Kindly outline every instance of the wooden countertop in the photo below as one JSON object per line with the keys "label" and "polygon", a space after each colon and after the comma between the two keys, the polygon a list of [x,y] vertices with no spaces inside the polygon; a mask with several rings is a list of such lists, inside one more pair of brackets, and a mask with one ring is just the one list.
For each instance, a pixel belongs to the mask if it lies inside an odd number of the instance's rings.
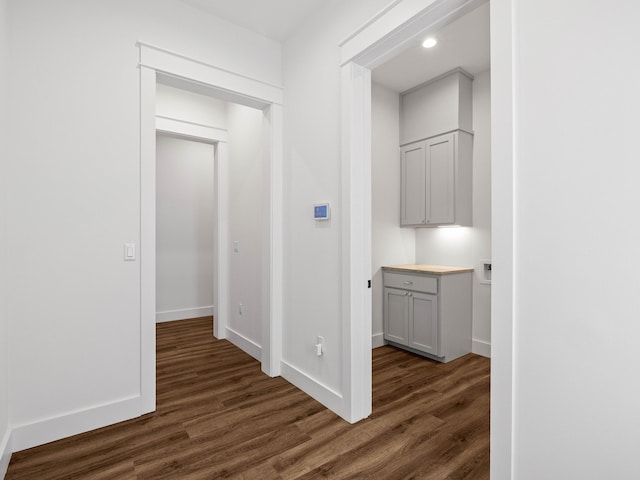
{"label": "wooden countertop", "polygon": [[473,268],[435,265],[425,265],[417,264],[415,265],[397,265],[383,266],[382,270],[389,270],[407,272],[432,274],[441,275],[470,272],[474,270]]}

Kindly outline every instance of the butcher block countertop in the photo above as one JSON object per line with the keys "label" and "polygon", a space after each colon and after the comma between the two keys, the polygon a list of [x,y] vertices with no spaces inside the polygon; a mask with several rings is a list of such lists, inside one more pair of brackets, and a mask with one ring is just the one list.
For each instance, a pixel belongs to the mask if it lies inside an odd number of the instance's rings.
{"label": "butcher block countertop", "polygon": [[429,265],[417,264],[415,265],[398,265],[382,266],[383,270],[407,272],[432,274],[439,275],[453,274],[458,273],[471,272],[475,269],[467,267],[460,267],[436,265]]}

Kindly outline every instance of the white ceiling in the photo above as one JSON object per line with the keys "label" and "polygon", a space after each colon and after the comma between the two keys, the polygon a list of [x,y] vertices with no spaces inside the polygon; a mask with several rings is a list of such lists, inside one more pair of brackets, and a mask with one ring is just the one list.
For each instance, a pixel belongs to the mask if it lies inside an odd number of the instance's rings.
{"label": "white ceiling", "polygon": [[202,10],[273,39],[281,42],[285,39],[294,31],[298,24],[323,4],[323,0],[180,0],[185,3]]}
{"label": "white ceiling", "polygon": [[488,70],[490,66],[489,5],[489,1],[455,21],[444,27],[433,35],[438,41],[437,45],[431,49],[425,49],[421,45],[424,38],[418,38],[413,46],[372,71],[372,80],[396,91],[402,92],[460,66],[471,74],[475,74]]}
{"label": "white ceiling", "polygon": [[[438,39],[438,45],[431,49],[424,49],[421,45],[423,38],[416,38],[415,43],[397,56],[372,71],[372,80],[400,93],[457,67],[461,67],[472,74],[477,74],[490,68],[489,1],[441,29],[433,35]],[[202,10],[278,41],[284,41],[297,27],[306,18],[321,6],[327,0],[179,0],[193,7]]]}

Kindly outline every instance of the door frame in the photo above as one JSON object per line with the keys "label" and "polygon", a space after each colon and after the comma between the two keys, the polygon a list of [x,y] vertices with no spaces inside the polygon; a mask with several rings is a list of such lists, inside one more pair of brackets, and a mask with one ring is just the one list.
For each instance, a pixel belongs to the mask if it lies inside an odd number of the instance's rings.
{"label": "door frame", "polygon": [[[268,199],[267,221],[268,229],[263,240],[263,251],[268,252],[263,275],[263,308],[261,358],[262,370],[269,376],[280,376],[282,349],[283,289],[283,199],[282,88],[146,43],[139,42],[140,96],[140,266],[141,296],[140,331],[141,351],[140,366],[141,414],[155,411],[156,395],[156,357],[155,344],[156,308],[156,273],[155,269],[156,247],[156,187],[155,180],[156,158],[156,85],[159,78],[168,81],[174,86],[263,110],[263,164],[267,173],[265,195]],[[216,318],[216,337],[224,339],[229,315],[227,282],[223,281],[228,273],[229,258],[228,217],[227,162],[222,160],[227,158],[225,142],[218,142],[216,149],[217,160],[215,173],[217,208],[216,219],[218,226],[217,250],[215,256],[220,277],[214,288],[214,314]]]}
{"label": "door frame", "polygon": [[[487,0],[396,0],[339,44],[341,57],[343,201],[343,311],[345,372],[343,385],[349,421],[356,421],[369,415],[371,410],[371,292],[366,286],[371,274],[371,70],[413,44],[416,38],[437,30],[481,4]],[[513,0],[491,0],[492,192],[492,251],[494,270],[492,296],[491,460],[491,478],[512,478],[513,468],[512,444],[514,435],[513,406],[514,385],[513,374],[514,348],[513,331],[514,277],[514,220],[513,215],[514,191],[514,87],[513,66],[514,34],[512,28]]]}
{"label": "door frame", "polygon": [[228,264],[228,257],[220,254],[228,250],[229,224],[227,216],[228,208],[228,136],[226,130],[202,126],[177,119],[156,116],[156,137],[160,135],[207,144],[213,146],[213,190],[214,198],[213,221],[214,232],[213,245],[213,302],[214,310],[213,335],[217,338],[226,338],[226,329],[229,309],[228,288],[229,269]]}

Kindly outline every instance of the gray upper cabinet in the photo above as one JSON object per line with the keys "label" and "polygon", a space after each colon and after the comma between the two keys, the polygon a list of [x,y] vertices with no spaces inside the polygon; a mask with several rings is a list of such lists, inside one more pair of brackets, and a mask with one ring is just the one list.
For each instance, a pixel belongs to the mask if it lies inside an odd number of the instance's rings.
{"label": "gray upper cabinet", "polygon": [[472,225],[472,135],[462,131],[456,131],[401,147],[401,226]]}
{"label": "gray upper cabinet", "polygon": [[402,147],[401,152],[401,221],[401,225],[419,225],[425,223],[426,219],[426,150],[424,142],[420,142]]}
{"label": "gray upper cabinet", "polygon": [[472,77],[460,68],[402,94],[401,99],[401,226],[424,227],[444,225],[472,225],[472,163],[473,135],[470,131],[472,115],[471,106]]}

